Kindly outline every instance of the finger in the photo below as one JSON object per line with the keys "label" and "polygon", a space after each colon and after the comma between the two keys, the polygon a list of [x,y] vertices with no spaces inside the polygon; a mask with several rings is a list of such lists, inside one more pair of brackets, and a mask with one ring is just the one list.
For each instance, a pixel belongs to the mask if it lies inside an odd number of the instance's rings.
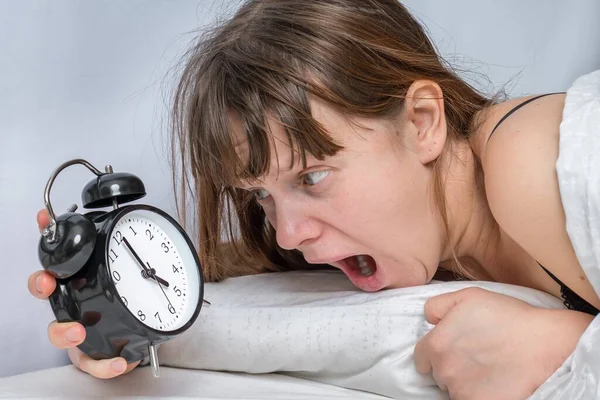
{"label": "finger", "polygon": [[37,219],[38,227],[40,231],[44,229],[50,222],[50,220],[49,215],[46,209],[42,209],[38,211],[37,215]]}
{"label": "finger", "polygon": [[419,340],[415,346],[413,356],[415,365],[418,372],[422,374],[427,374],[432,372],[432,365],[427,349],[428,349],[427,342],[429,338],[428,334]]}
{"label": "finger", "polygon": [[80,324],[75,322],[69,323],[59,323],[54,321],[48,325],[48,336],[52,344],[56,347],[62,349],[74,347],[82,343],[86,335],[85,328]]}
{"label": "finger", "polygon": [[431,324],[436,325],[445,317],[450,310],[461,302],[464,298],[466,293],[465,288],[457,291],[443,294],[435,296],[427,300],[425,304],[425,316],[427,321]]}
{"label": "finger", "polygon": [[429,351],[431,347],[429,343],[432,334],[428,333],[416,344],[414,352],[414,360],[417,371],[421,374],[431,374],[433,379],[437,385],[443,392],[448,390],[446,385],[437,372],[433,365],[431,355]]}
{"label": "finger", "polygon": [[43,271],[37,271],[29,276],[28,281],[28,289],[31,294],[35,297],[41,299],[47,299],[54,291],[56,287],[56,281],[54,277]]}
{"label": "finger", "polygon": [[77,362],[78,367],[84,372],[101,379],[110,379],[129,372],[139,364],[139,361],[128,365],[125,359],[120,357],[102,360],[95,360],[79,350],[75,356],[78,357]]}

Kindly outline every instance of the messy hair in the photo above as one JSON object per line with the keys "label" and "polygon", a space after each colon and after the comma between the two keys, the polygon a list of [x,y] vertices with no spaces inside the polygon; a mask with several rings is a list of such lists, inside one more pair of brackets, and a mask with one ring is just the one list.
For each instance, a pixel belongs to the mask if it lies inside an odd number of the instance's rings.
{"label": "messy hair", "polygon": [[[264,271],[308,268],[299,251],[282,249],[277,245],[274,229],[267,221],[264,212],[250,193],[238,188],[241,181],[256,179],[269,171],[271,135],[266,118],[273,117],[283,126],[292,151],[304,162],[308,153],[318,159],[334,155],[343,148],[312,116],[308,99],[316,96],[345,115],[372,118],[391,118],[401,111],[408,88],[415,80],[429,79],[439,84],[443,92],[445,113],[450,139],[465,140],[472,130],[475,115],[488,104],[489,100],[460,78],[441,58],[421,25],[398,0],[251,0],[245,2],[230,19],[205,32],[186,54],[184,67],[174,95],[172,122],[174,144],[173,151],[181,159],[177,191],[179,196],[178,211],[185,222],[191,193],[195,215],[199,255],[207,282]],[[434,191],[447,232],[448,226],[442,176],[437,163],[434,167]],[[241,124],[249,152],[244,158],[236,149],[237,140],[232,124],[232,114]]]}

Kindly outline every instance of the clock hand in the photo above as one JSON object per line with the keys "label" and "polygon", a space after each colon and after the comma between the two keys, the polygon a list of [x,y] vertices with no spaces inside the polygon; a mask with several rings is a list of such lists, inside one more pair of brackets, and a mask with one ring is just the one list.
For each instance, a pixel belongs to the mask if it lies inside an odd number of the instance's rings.
{"label": "clock hand", "polygon": [[[175,309],[169,299],[167,295],[162,287],[163,286],[159,284],[158,286],[159,286],[163,294],[164,295],[168,302],[170,307],[169,312],[171,308],[172,309],[175,311]],[[155,271],[154,270],[147,261],[146,263],[151,272],[152,271]],[[154,273],[150,276],[159,282],[158,281],[156,275]]]}
{"label": "clock hand", "polygon": [[122,240],[125,244],[138,263],[142,268],[148,278],[154,277],[158,284],[166,287],[170,286],[168,282],[163,279],[159,277],[149,269],[147,268],[137,253],[133,248],[125,237],[123,237]]}
{"label": "clock hand", "polygon": [[143,277],[147,279],[154,277],[155,277],[158,283],[168,288],[171,285],[167,281],[156,275],[156,271],[153,269],[149,270],[145,269],[142,273]]}

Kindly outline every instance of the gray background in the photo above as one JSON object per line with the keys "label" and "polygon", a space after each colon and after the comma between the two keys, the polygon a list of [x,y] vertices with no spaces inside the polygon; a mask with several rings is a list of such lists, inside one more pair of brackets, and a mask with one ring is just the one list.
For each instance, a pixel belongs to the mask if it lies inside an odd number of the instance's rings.
{"label": "gray background", "polygon": [[[169,72],[194,37],[190,32],[219,15],[229,12],[236,2],[213,0],[101,0],[92,1],[60,0],[0,0],[0,270],[4,285],[0,293],[0,377],[65,364],[67,360],[64,351],[54,349],[47,340],[47,325],[54,318],[48,304],[30,297],[26,288],[27,276],[39,268],[36,251],[39,237],[34,215],[43,205],[43,190],[51,172],[61,163],[72,158],[85,158],[100,168],[110,162],[115,169],[136,173],[146,182],[148,194],[144,201],[174,213],[167,155],[168,136],[165,129],[166,96],[174,83]],[[429,29],[441,52],[464,68],[490,77],[490,83],[482,79],[480,85],[490,90],[504,86],[513,95],[565,90],[578,75],[600,68],[600,1],[580,0],[569,2],[558,0],[503,1],[481,0],[442,1],[406,0],[407,4]],[[55,182],[51,198],[57,214],[73,203],[80,203],[80,190],[93,176],[81,166],[66,169]]]}

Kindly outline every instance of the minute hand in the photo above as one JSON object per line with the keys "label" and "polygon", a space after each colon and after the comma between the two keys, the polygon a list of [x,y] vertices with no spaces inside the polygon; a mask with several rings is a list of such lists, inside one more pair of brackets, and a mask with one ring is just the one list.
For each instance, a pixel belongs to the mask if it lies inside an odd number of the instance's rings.
{"label": "minute hand", "polygon": [[163,279],[159,277],[148,268],[144,263],[125,237],[123,237],[123,241],[140,266],[142,267],[146,274],[149,279],[154,277],[158,284],[169,288],[169,283]]}

